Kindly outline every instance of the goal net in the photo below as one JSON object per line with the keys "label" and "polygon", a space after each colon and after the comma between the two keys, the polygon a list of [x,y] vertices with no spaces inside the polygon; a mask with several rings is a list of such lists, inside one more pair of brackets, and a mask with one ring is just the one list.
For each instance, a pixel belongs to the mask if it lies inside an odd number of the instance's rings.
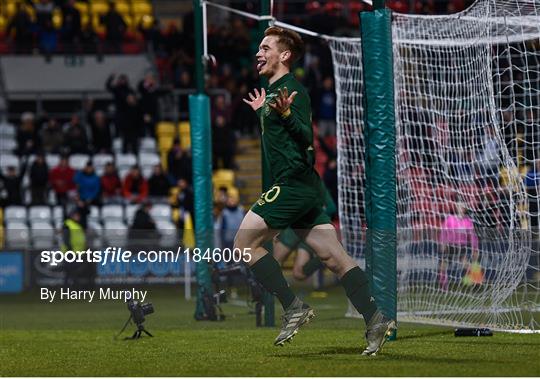
{"label": "goal net", "polygon": [[[538,221],[540,174],[540,0],[478,0],[472,7],[461,13],[447,16],[423,16],[394,14],[392,23],[395,85],[398,253],[398,308],[400,320],[458,326],[486,326],[497,330],[534,331],[540,330]],[[338,108],[338,168],[341,229],[345,247],[357,257],[362,258],[365,223],[363,195],[364,190],[363,83],[361,41],[357,38],[328,38],[333,58]]]}

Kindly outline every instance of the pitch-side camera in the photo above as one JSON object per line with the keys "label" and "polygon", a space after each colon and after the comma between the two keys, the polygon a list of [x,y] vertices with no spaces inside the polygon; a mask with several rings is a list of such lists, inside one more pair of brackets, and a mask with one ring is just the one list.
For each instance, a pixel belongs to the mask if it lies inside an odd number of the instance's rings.
{"label": "pitch-side camera", "polygon": [[132,321],[137,325],[137,329],[131,337],[127,337],[124,339],[139,339],[142,335],[144,333],[151,337],[154,337],[151,333],[146,330],[144,326],[145,316],[154,313],[154,308],[152,303],[143,303],[135,301],[131,299],[127,301],[127,305],[130,315],[128,319],[121,330],[116,337],[118,337],[126,328],[128,324]]}

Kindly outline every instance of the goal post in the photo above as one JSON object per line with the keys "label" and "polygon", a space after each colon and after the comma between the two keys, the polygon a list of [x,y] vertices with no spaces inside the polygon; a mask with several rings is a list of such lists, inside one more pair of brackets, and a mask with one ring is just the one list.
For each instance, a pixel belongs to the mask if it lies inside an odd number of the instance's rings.
{"label": "goal post", "polygon": [[[393,14],[392,21],[394,83],[396,128],[397,234],[398,312],[399,320],[450,326],[488,327],[498,330],[521,332],[538,332],[540,327],[540,260],[537,236],[540,182],[536,179],[540,166],[540,0],[478,0],[472,7],[458,14],[439,16]],[[363,89],[369,78],[365,59],[361,59],[364,34],[359,38],[328,38],[333,57],[338,109],[338,171],[341,227],[344,245],[360,259],[366,258],[360,220],[369,219],[371,185],[369,148],[372,137],[365,119],[370,110]],[[457,219],[461,220],[459,227],[449,227]],[[373,54],[372,50],[364,49],[365,54]]]}
{"label": "goal post", "polygon": [[[204,90],[204,59],[206,58],[203,54],[203,21],[202,8],[199,0],[193,0],[195,37],[195,61],[197,94],[189,96],[190,130],[192,145],[192,164],[193,174],[195,236],[197,247],[204,250],[213,248],[213,217],[212,168],[211,126],[210,113],[210,101]],[[213,292],[209,268],[206,260],[202,260],[196,264],[196,276],[197,286],[196,307],[194,317],[199,320],[206,318],[204,302],[205,296],[213,298]]]}
{"label": "goal post", "polygon": [[388,316],[396,320],[397,314],[396,244],[396,184],[395,161],[395,129],[392,41],[391,24],[391,10],[384,8],[384,1],[374,1],[373,11],[361,12],[360,17],[362,47],[364,117],[364,137],[366,142],[364,149],[366,187],[364,193],[367,229],[366,240],[366,271],[370,280],[371,291],[379,308]]}

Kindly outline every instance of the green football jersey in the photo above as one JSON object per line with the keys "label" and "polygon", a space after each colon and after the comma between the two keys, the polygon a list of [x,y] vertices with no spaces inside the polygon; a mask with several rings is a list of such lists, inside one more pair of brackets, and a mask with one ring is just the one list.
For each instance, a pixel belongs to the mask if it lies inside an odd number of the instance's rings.
{"label": "green football jersey", "polygon": [[[300,84],[292,74],[288,73],[268,87],[265,104],[257,110],[262,131],[262,141],[271,176],[274,183],[282,182],[291,177],[299,178],[313,173],[314,157],[312,121],[310,99],[306,89]],[[294,91],[298,92],[294,99],[290,109],[292,114],[283,119],[268,103],[273,102],[279,94],[278,89],[287,88],[289,96]]]}

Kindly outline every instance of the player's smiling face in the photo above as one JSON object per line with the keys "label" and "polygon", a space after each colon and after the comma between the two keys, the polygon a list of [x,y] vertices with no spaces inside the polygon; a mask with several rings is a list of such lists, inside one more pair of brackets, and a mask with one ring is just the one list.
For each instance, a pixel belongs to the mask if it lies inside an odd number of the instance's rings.
{"label": "player's smiling face", "polygon": [[265,37],[260,44],[258,53],[256,54],[257,64],[257,70],[259,74],[265,76],[270,77],[274,75],[279,69],[281,64],[283,64],[282,60],[283,58],[283,53],[280,49],[277,42],[279,37],[270,35]]}

